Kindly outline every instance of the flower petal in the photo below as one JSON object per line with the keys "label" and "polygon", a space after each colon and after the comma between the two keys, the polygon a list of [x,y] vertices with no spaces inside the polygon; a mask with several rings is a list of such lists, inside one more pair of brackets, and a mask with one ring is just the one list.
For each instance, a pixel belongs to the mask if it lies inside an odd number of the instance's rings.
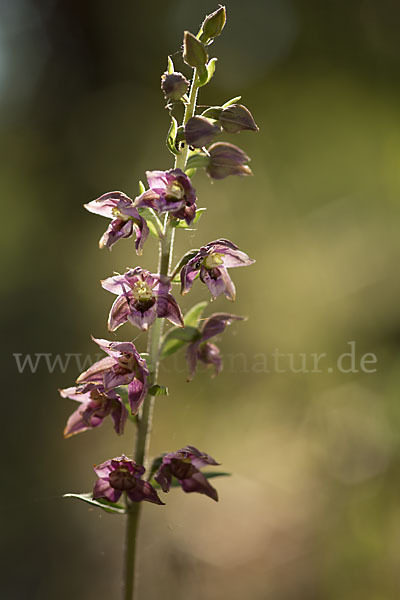
{"label": "flower petal", "polygon": [[[79,433],[86,431],[92,427],[82,418],[82,407],[80,407],[72,413],[68,420],[65,428],[63,434],[64,438],[68,438]],[[98,424],[99,425],[101,424],[101,420]]]}
{"label": "flower petal", "polygon": [[215,313],[205,320],[202,328],[201,339],[203,341],[207,340],[221,333],[225,330],[226,326],[230,324],[233,320],[244,320],[244,317],[242,317],[227,313]]}
{"label": "flower petal", "polygon": [[127,321],[130,313],[130,309],[129,302],[125,296],[122,295],[117,297],[112,306],[109,315],[108,324],[108,328],[110,331],[114,331],[123,324]]}
{"label": "flower petal", "polygon": [[132,201],[127,195],[119,191],[114,191],[105,194],[85,205],[84,206],[89,212],[110,218],[114,217],[113,209],[116,208],[118,203],[122,200],[131,203]]}
{"label": "flower petal", "polygon": [[216,501],[218,501],[218,495],[217,491],[208,481],[200,471],[195,473],[189,478],[184,479],[180,481],[182,488],[186,493],[190,493],[195,492],[207,495],[207,496]]}
{"label": "flower petal", "polygon": [[135,377],[131,382],[128,387],[128,397],[131,409],[132,416],[138,413],[141,406],[146,396],[148,387],[146,379],[143,381]]}
{"label": "flower petal", "polygon": [[174,297],[169,293],[162,295],[163,294],[158,295],[157,300],[157,316],[159,317],[168,319],[172,323],[178,326],[184,326],[183,317],[179,306]]}
{"label": "flower petal", "polygon": [[114,422],[114,428],[117,434],[121,435],[124,431],[125,424],[128,416],[128,411],[121,400],[115,403],[114,402],[111,412],[111,416]]}
{"label": "flower petal", "polygon": [[109,356],[96,362],[79,376],[77,380],[78,383],[88,382],[97,383],[103,383],[104,375],[111,368],[115,365],[115,359]]}
{"label": "flower petal", "polygon": [[149,482],[138,479],[135,487],[134,487],[126,492],[130,500],[135,502],[146,501],[160,505],[164,505],[164,504],[159,497],[156,491]]}
{"label": "flower petal", "polygon": [[112,502],[117,502],[121,496],[122,491],[112,488],[108,480],[102,478],[97,480],[94,486],[93,493],[93,499],[105,498]]}

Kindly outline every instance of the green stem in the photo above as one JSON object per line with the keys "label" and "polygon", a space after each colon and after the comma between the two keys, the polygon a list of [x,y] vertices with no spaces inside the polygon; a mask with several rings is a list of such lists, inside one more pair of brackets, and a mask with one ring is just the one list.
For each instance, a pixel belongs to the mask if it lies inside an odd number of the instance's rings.
{"label": "green stem", "polygon": [[[141,503],[137,502],[127,503],[127,518],[125,548],[124,554],[125,558],[124,591],[123,600],[134,600],[136,578],[135,561],[137,535],[141,511]],[[148,455],[152,426],[152,422],[155,397],[148,394],[143,404],[141,414],[138,421],[137,433],[134,457],[136,462],[147,467]],[[164,323],[164,319],[156,319],[150,331],[147,348],[149,356],[148,364],[150,373],[148,380],[149,388],[157,382],[159,366],[159,357]],[[166,276],[170,274],[173,251],[175,228],[171,226],[166,215],[164,225],[164,233],[160,240],[158,274]],[[194,115],[197,101],[198,85],[196,69],[194,69],[188,104],[186,106],[183,121],[183,126]],[[176,156],[175,167],[185,170],[189,149],[186,144],[180,155]]]}
{"label": "green stem", "polygon": [[[192,82],[188,102],[186,106],[183,120],[182,125],[185,125],[191,117],[193,117],[195,112],[198,90],[199,88],[198,83],[197,70],[194,68]],[[187,159],[188,158],[189,148],[186,143],[181,153],[176,158],[175,167],[184,170],[186,165]]]}

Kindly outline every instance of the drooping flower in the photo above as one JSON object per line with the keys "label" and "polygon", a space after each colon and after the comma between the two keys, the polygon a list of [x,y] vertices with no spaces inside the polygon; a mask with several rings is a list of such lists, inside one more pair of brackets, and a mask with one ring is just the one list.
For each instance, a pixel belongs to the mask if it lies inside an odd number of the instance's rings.
{"label": "drooping flower", "polygon": [[109,277],[101,282],[103,288],[118,296],[111,308],[108,323],[109,331],[115,331],[119,326],[128,321],[142,330],[147,330],[157,317],[165,318],[175,325],[183,326],[183,318],[179,306],[170,292],[171,286],[169,281],[140,267],[126,270],[125,274]]}
{"label": "drooping flower", "polygon": [[146,501],[161,505],[165,504],[159,498],[157,493],[150,483],[141,479],[145,471],[145,468],[123,455],[123,456],[108,460],[101,464],[94,467],[94,471],[98,477],[93,490],[93,498],[96,499],[104,498],[112,502],[117,502],[121,496],[124,491],[130,500],[134,502]]}
{"label": "drooping flower", "polygon": [[200,469],[205,466],[219,464],[211,457],[192,446],[187,446],[177,451],[167,454],[163,456],[161,465],[154,477],[161,487],[164,492],[168,492],[170,488],[173,476],[178,480],[183,490],[188,493],[197,492],[206,495],[218,502],[218,494],[215,488],[209,482]]}
{"label": "drooping flower", "polygon": [[221,127],[216,123],[202,116],[194,116],[188,120],[185,126],[185,138],[188,145],[197,148],[201,148],[210,144],[213,140],[215,136],[221,132]]}
{"label": "drooping flower", "polygon": [[188,382],[192,379],[196,370],[198,360],[208,365],[214,366],[216,375],[220,373],[223,366],[219,348],[214,344],[207,340],[223,332],[226,327],[234,320],[242,320],[245,318],[227,313],[215,313],[204,321],[199,337],[189,344],[187,349],[186,356],[189,368],[189,375]]}
{"label": "drooping flower", "polygon": [[101,339],[97,339],[92,337],[93,341],[98,344],[101,349],[108,354],[108,356],[96,362],[78,377],[77,383],[93,383],[103,385],[105,390],[109,390],[122,385],[128,385],[128,397],[131,409],[133,415],[137,414],[146,396],[148,388],[148,384],[147,380],[149,373],[146,362],[137,351],[134,344],[130,342],[113,342]]}
{"label": "drooping flower", "polygon": [[250,159],[240,148],[232,144],[224,142],[217,142],[208,148],[209,160],[206,170],[209,176],[213,179],[219,180],[231,175],[238,175],[242,176],[247,175],[252,175],[252,171],[247,165]]}
{"label": "drooping flower", "polygon": [[187,263],[182,269],[180,274],[181,278],[181,294],[185,294],[190,290],[197,275],[200,274],[201,281],[206,284],[211,293],[213,300],[223,292],[228,299],[233,301],[235,298],[235,287],[226,269],[236,267],[252,265],[255,261],[246,254],[239,250],[237,246],[228,240],[224,239],[219,239],[200,248],[199,252],[192,258]]}
{"label": "drooping flower", "polygon": [[114,427],[117,434],[122,434],[128,414],[120,396],[113,390],[106,391],[103,385],[98,384],[89,383],[81,386],[76,386],[60,390],[60,395],[64,398],[69,398],[80,403],[78,409],[72,413],[67,422],[64,432],[64,437],[67,438],[78,433],[100,426],[105,418],[110,415],[114,422]]}
{"label": "drooping flower", "polygon": [[258,132],[259,130],[250,111],[244,106],[240,104],[233,104],[225,108],[224,108],[219,116],[219,121],[224,131],[230,133],[238,133],[245,130],[249,130]]}
{"label": "drooping flower", "polygon": [[169,212],[174,217],[178,219],[184,219],[189,226],[192,222],[196,213],[196,193],[191,184],[189,177],[180,169],[173,169],[166,171],[147,171],[146,175],[148,182],[150,188],[136,198],[134,203],[135,207],[139,207],[144,206],[152,208],[160,213]]}
{"label": "drooping flower", "polygon": [[106,231],[100,239],[99,244],[100,248],[107,247],[110,249],[119,239],[131,237],[134,230],[136,235],[135,247],[137,254],[141,254],[143,245],[149,233],[149,229],[145,220],[139,213],[133,202],[128,196],[121,192],[117,191],[107,193],[89,203],[83,206],[90,212],[112,219]]}

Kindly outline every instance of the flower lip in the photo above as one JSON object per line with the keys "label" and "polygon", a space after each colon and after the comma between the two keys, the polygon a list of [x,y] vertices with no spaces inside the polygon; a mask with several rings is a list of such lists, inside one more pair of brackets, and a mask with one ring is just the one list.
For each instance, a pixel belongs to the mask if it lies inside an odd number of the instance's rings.
{"label": "flower lip", "polygon": [[203,264],[205,268],[210,269],[220,266],[224,263],[223,255],[222,254],[217,252],[213,252],[213,253],[207,255],[203,261]]}
{"label": "flower lip", "polygon": [[229,300],[235,300],[235,287],[227,269],[235,267],[252,265],[255,261],[246,254],[239,250],[237,246],[228,240],[224,239],[218,239],[202,247],[182,268],[180,273],[181,283],[181,294],[183,295],[189,292],[198,273],[201,281],[207,285],[213,299],[224,293]]}
{"label": "flower lip", "polygon": [[109,331],[114,331],[127,321],[142,330],[147,330],[157,318],[166,318],[175,325],[183,327],[183,318],[179,306],[170,292],[171,284],[169,280],[139,267],[129,269],[122,275],[117,274],[102,281],[101,284],[104,289],[118,296],[111,308],[108,321]]}
{"label": "flower lip", "polygon": [[154,478],[160,485],[164,492],[168,492],[172,482],[172,477],[176,477],[185,493],[196,492],[206,495],[218,502],[218,493],[199,469],[205,466],[218,464],[212,457],[200,451],[196,448],[192,446],[186,446],[175,452],[169,453],[163,456],[161,464]]}
{"label": "flower lip", "polygon": [[160,499],[156,491],[150,483],[141,479],[145,472],[145,468],[123,455],[123,456],[108,460],[101,464],[94,467],[94,471],[98,477],[93,490],[93,498],[103,498],[116,503],[125,491],[130,501],[135,502],[146,501],[160,505],[164,504]]}

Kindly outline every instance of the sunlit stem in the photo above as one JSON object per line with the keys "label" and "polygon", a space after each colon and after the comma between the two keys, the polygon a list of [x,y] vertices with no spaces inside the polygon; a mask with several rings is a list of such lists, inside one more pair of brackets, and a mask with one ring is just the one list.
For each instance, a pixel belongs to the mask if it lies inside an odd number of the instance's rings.
{"label": "sunlit stem", "polygon": [[[135,592],[137,585],[137,571],[135,560],[138,529],[142,502],[132,502],[127,505],[127,518],[125,548],[125,564],[123,600],[134,600]],[[142,406],[142,411],[138,420],[137,434],[134,454],[134,458],[137,463],[147,467],[148,453],[150,442],[154,404],[154,397],[148,394]],[[150,372],[149,382],[149,388],[157,382],[159,366],[159,357],[164,323],[164,319],[156,319],[149,333],[147,349],[149,356],[148,364]],[[165,276],[169,276],[172,262],[175,228],[169,222],[167,213],[164,223],[164,234],[159,241],[159,256],[158,273]],[[182,126],[195,114],[198,89],[198,81],[196,69],[194,69],[189,98],[185,111]],[[186,143],[181,153],[175,157],[175,168],[185,169],[189,150]]]}

